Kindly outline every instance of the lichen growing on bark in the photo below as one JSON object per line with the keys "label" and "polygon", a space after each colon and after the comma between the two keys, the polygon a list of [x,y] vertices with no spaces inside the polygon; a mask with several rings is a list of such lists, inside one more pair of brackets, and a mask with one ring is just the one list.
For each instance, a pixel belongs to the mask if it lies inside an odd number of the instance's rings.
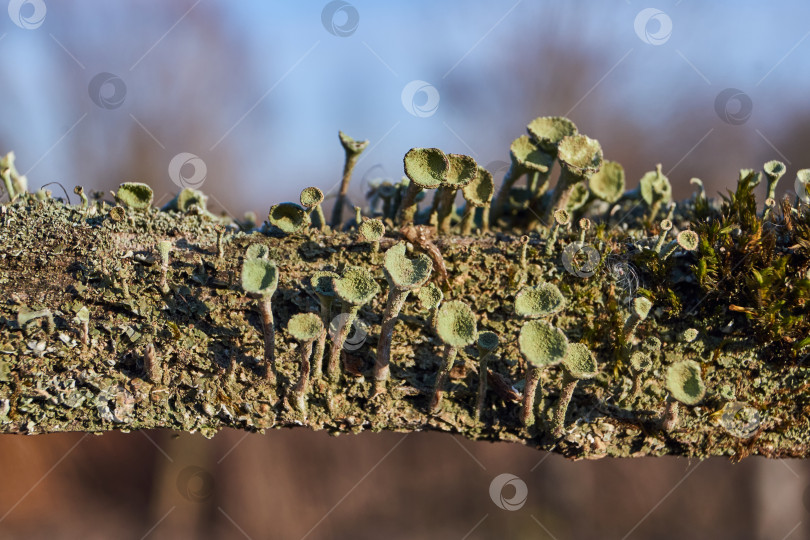
{"label": "lichen growing on bark", "polygon": [[[409,258],[424,251],[436,270],[422,287],[441,293],[445,302],[463,302],[473,310],[477,332],[497,335],[500,345],[483,364],[473,338],[458,346],[439,407],[429,407],[445,348],[417,289],[404,303],[390,345],[390,379],[383,392],[374,392],[374,364],[390,283],[384,278],[383,259],[353,232],[305,222],[284,233],[284,227],[252,227],[208,214],[203,197],[187,209],[135,208],[97,199],[73,206],[49,196],[36,197],[16,188],[11,202],[0,206],[0,431],[8,433],[125,430],[163,427],[212,435],[224,427],[258,430],[299,425],[333,432],[443,430],[482,440],[513,441],[579,458],[652,455],[803,456],[810,454],[810,372],[806,366],[810,345],[807,301],[810,297],[810,212],[802,199],[785,198],[765,213],[752,194],[759,175],[748,170],[722,201],[708,199],[701,193],[666,209],[669,182],[657,171],[646,175],[648,186],[627,192],[613,203],[602,200],[568,211],[581,230],[560,226],[555,238],[522,201],[544,201],[549,210],[564,202],[526,173],[526,188],[516,179],[511,189],[527,191],[488,225],[483,216],[441,205],[444,235],[429,226],[430,212],[418,212],[403,183],[399,203],[409,208],[404,217],[391,195],[381,218],[386,228],[379,247],[382,252],[405,240]],[[282,331],[296,313],[318,313],[326,330],[330,317],[355,308],[338,299],[326,307],[311,281],[318,271],[340,276],[355,267],[370,275],[382,292],[361,303],[339,350],[330,349],[329,358],[341,358],[339,377],[326,378],[313,366],[304,414],[300,406],[301,344],[283,331],[273,332],[277,380],[267,381],[262,314],[240,284],[245,258],[258,257],[276,264],[279,278],[272,305],[274,326]],[[560,365],[540,370],[534,422],[526,428],[519,420],[528,365],[519,348],[518,335],[525,320],[516,313],[516,294],[554,286],[566,301],[543,320],[592,352],[598,366],[595,377],[579,383],[569,405],[563,436],[552,435],[553,414],[566,378]],[[669,398],[665,378],[669,367],[686,360],[697,364],[707,391],[698,404],[681,409],[677,427],[660,429]],[[674,243],[665,257],[658,253],[662,219],[688,242]],[[320,333],[313,362],[334,342]],[[156,246],[172,245],[167,269]],[[746,411],[744,430],[731,410]],[[640,304],[653,306],[643,318],[637,312]],[[0,170],[13,186],[11,169]],[[486,391],[479,408],[478,388]],[[550,241],[558,246],[545,256]]]}

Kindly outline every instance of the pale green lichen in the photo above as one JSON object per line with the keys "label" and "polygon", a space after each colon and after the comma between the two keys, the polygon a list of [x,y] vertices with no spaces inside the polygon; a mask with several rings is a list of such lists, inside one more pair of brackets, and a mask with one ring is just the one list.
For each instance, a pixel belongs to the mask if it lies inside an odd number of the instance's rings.
{"label": "pale green lichen", "polygon": [[449,161],[447,155],[438,148],[413,148],[406,153],[403,160],[405,174],[409,181],[406,192],[400,205],[398,221],[403,225],[412,224],[417,208],[417,197],[424,189],[436,189],[442,184],[449,168]]}
{"label": "pale green lichen", "polygon": [[307,409],[306,400],[309,392],[310,370],[310,359],[313,347],[313,342],[323,333],[324,325],[318,315],[311,313],[300,313],[292,316],[289,320],[287,326],[287,331],[295,340],[299,342],[300,352],[299,360],[301,365],[301,371],[297,381],[291,392],[291,396],[300,412],[306,414]]}
{"label": "pale green lichen", "polygon": [[562,363],[563,369],[563,377],[561,393],[554,415],[554,420],[552,432],[555,437],[561,437],[564,432],[565,416],[578,381],[595,377],[597,373],[597,362],[593,353],[584,343],[575,343],[569,345]]}
{"label": "pale green lichen", "polygon": [[[374,379],[379,383],[388,380],[392,337],[397,318],[411,290],[422,286],[430,277],[432,270],[432,261],[426,254],[418,254],[412,258],[406,257],[406,246],[404,242],[400,242],[385,252],[384,270],[389,286],[389,294],[382,322],[376,357]],[[382,385],[378,383],[375,392],[382,392]]]}
{"label": "pale green lichen", "polygon": [[270,224],[278,228],[285,233],[292,234],[310,226],[311,222],[310,216],[302,207],[297,204],[289,202],[276,204],[272,206],[269,213],[268,220]]}
{"label": "pale green lichen", "polygon": [[544,282],[534,287],[526,287],[520,290],[515,297],[515,313],[519,316],[525,318],[534,318],[547,317],[559,312],[565,307],[565,299],[557,286],[551,283]]}
{"label": "pale green lichen", "polygon": [[706,392],[706,387],[701,375],[701,367],[697,362],[690,360],[682,360],[668,367],[666,375],[666,388],[670,394],[662,420],[662,428],[667,431],[674,429],[678,424],[679,416],[678,402],[687,405],[696,405],[702,400]]}
{"label": "pale green lichen", "polygon": [[336,296],[342,301],[344,308],[344,314],[333,337],[327,369],[330,379],[334,382],[339,379],[340,371],[340,356],[345,341],[361,307],[369,302],[380,292],[380,288],[373,276],[367,269],[357,266],[347,266],[339,277],[332,279],[332,286]]}
{"label": "pale green lichen", "polygon": [[265,377],[271,384],[275,384],[276,377],[275,356],[275,333],[271,299],[277,288],[278,282],[278,270],[275,262],[260,258],[247,258],[243,261],[241,279],[242,288],[248,293],[259,297],[259,304],[263,330],[264,344]]}
{"label": "pale green lichen", "polygon": [[150,208],[153,200],[153,191],[151,187],[144,183],[134,182],[121,183],[115,196],[117,202],[123,206],[134,210],[143,211]]}
{"label": "pale green lichen", "polygon": [[207,201],[208,197],[202,191],[191,188],[184,188],[161,209],[165,211],[178,211],[184,213],[191,211],[195,206],[201,211],[206,211],[207,207]]}
{"label": "pale green lichen", "polygon": [[[494,193],[494,184],[492,174],[482,167],[478,166],[476,175],[473,180],[462,188],[462,193],[466,203],[461,226],[461,235],[470,235],[475,219],[476,208],[488,208]],[[487,230],[489,226],[488,219],[488,215],[482,214],[482,229]]]}
{"label": "pale green lichen", "polygon": [[436,334],[445,345],[443,353],[444,358],[440,369],[437,375],[429,408],[430,412],[436,412],[440,409],[445,384],[452,368],[459,348],[464,347],[474,342],[477,337],[477,324],[475,316],[471,308],[465,303],[458,301],[449,301],[441,305],[436,314],[435,325]]}
{"label": "pale green lichen", "polygon": [[342,179],[340,189],[333,210],[331,221],[331,227],[335,230],[339,230],[342,220],[342,213],[351,179],[354,167],[361,153],[370,145],[368,140],[362,141],[356,140],[339,130],[339,139],[345,154],[345,159]]}
{"label": "pale green lichen", "polygon": [[648,172],[641,178],[639,186],[639,192],[641,197],[649,207],[648,222],[655,219],[662,205],[668,204],[671,200],[672,196],[672,191],[670,182],[667,176],[662,173],[662,165],[657,163],[655,171]]}
{"label": "pale green lichen", "polygon": [[523,426],[531,426],[534,422],[534,402],[541,371],[544,368],[558,364],[564,360],[568,347],[568,339],[562,331],[543,321],[532,320],[523,324],[519,333],[518,342],[520,351],[527,363],[525,376],[523,404],[520,417]]}
{"label": "pale green lichen", "polygon": [[625,172],[623,167],[617,162],[606,160],[598,171],[591,176],[588,185],[591,193],[597,198],[612,204],[618,201],[624,193],[625,189]]}
{"label": "pale green lichen", "polygon": [[553,157],[557,157],[557,148],[564,137],[578,134],[578,130],[575,124],[568,118],[556,116],[548,116],[535,118],[527,125],[527,130],[533,141],[544,151]]}
{"label": "pale green lichen", "polygon": [[321,205],[324,199],[324,194],[318,187],[307,187],[300,193],[300,203],[310,214],[314,211],[318,221],[317,225],[319,229],[323,231],[325,229],[326,223],[325,217]]}

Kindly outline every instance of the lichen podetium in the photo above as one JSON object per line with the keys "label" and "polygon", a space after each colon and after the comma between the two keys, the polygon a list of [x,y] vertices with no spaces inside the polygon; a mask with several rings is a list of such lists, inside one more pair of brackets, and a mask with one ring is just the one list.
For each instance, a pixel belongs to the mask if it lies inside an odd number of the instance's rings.
{"label": "lichen podetium", "polygon": [[[602,159],[599,143],[578,134],[566,119],[546,118],[531,122],[525,146],[563,163],[563,194],[542,171],[504,193],[488,221],[493,189],[473,159],[424,148],[412,150],[404,162],[408,182],[386,181],[384,210],[364,214],[381,232],[378,253],[359,232],[308,219],[321,198],[315,188],[303,207],[266,200],[270,224],[220,218],[207,211],[202,193],[190,204],[153,208],[148,186],[124,184],[115,201],[85,198],[73,206],[43,191],[30,195],[8,159],[0,162],[8,202],[0,205],[0,433],[126,430],[162,427],[212,436],[225,426],[253,431],[298,425],[335,432],[440,430],[483,440],[516,442],[578,458],[678,455],[697,457],[762,455],[771,457],[810,456],[810,321],[810,212],[805,192],[758,203],[753,192],[761,174],[744,169],[735,188],[715,199],[707,198],[698,178],[696,195],[674,205],[669,199],[670,184],[658,165],[637,187],[620,193],[626,180],[618,165]],[[593,354],[593,371],[574,388],[572,367],[537,335],[541,331]],[[383,253],[396,253],[435,271],[405,286],[385,275]],[[487,182],[463,194],[470,207],[456,208],[452,197],[459,189],[453,159]],[[784,173],[803,189],[807,175],[771,161],[764,166],[771,190]],[[730,426],[729,410],[746,410],[757,423]],[[443,306],[468,306],[472,314],[458,319],[445,317]],[[334,298],[316,286],[320,275],[340,285]],[[549,228],[555,210],[576,226]],[[330,317],[350,314],[334,334]],[[328,346],[329,369],[325,378],[320,363]],[[498,344],[490,353],[481,348],[482,339]],[[613,168],[607,175],[594,170],[604,162]],[[683,364],[689,366],[689,377],[675,375]],[[314,346],[312,371],[304,360]],[[311,321],[305,333],[294,323]],[[395,297],[398,310],[384,309]]]}

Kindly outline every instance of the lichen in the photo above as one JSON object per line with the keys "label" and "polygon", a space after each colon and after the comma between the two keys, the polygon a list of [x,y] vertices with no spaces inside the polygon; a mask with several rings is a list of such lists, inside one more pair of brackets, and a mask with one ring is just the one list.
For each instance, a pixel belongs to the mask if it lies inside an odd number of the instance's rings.
{"label": "lichen", "polygon": [[[555,210],[551,188],[530,176],[523,190],[527,204],[509,204],[488,228],[462,235],[462,216],[451,206],[448,235],[430,236],[429,211],[400,219],[414,179],[385,191],[387,210],[367,214],[390,225],[379,240],[383,250],[399,244],[403,256],[429,255],[436,271],[418,292],[418,301],[404,302],[391,349],[391,373],[386,389],[374,396],[372,375],[387,295],[377,294],[386,274],[379,257],[360,242],[355,231],[321,230],[304,221],[292,234],[266,227],[245,227],[218,244],[221,226],[235,224],[205,213],[128,209],[97,197],[72,207],[44,192],[37,197],[21,189],[0,210],[0,431],[22,433],[163,427],[212,435],[226,426],[258,431],[301,424],[334,432],[431,429],[459,432],[470,438],[519,442],[574,457],[657,455],[800,456],[810,455],[810,374],[804,364],[810,345],[807,303],[810,298],[810,213],[799,189],[797,198],[777,200],[766,214],[752,192],[760,175],[744,170],[735,189],[714,201],[701,192],[676,206],[668,203],[669,182],[658,169],[615,202],[563,208],[580,229],[559,228],[556,242],[567,247],[542,256],[552,231],[536,217],[537,209]],[[312,368],[305,417],[284,405],[293,380],[299,379],[301,344],[287,332],[274,333],[271,341],[278,357],[276,380],[265,379],[263,316],[240,282],[243,266],[262,265],[275,260],[278,272],[272,307],[280,328],[286,328],[296,314],[320,313],[319,323],[330,323],[332,307],[356,313],[355,337],[337,348],[339,378],[326,380]],[[537,373],[533,425],[521,425],[521,395],[532,362],[559,364],[544,339],[528,339],[531,330],[543,327],[563,341],[589,348],[596,361],[596,376],[573,392],[560,439],[552,435],[553,414],[567,370],[549,365]],[[688,382],[700,379],[705,388],[699,401],[680,410],[677,427],[665,432],[659,426],[674,393],[666,381],[672,365],[692,361]],[[518,291],[554,283],[565,304],[542,321],[526,321],[517,315]],[[432,313],[458,301],[469,307],[473,324],[432,324]],[[469,359],[480,360],[485,350],[475,348],[476,336],[496,335],[499,349],[477,373]],[[550,155],[561,145],[570,175],[577,171],[564,138],[552,143],[531,134],[531,143]],[[451,358],[441,407],[428,406],[436,376]],[[666,258],[653,249],[667,228],[659,225],[665,213],[677,245]],[[162,258],[155,247],[172,246],[165,288],[161,286]],[[441,336],[463,330],[465,336],[448,356]],[[144,362],[147,349],[164,371],[148,375]],[[586,251],[593,268],[583,269],[570,253]],[[447,154],[438,154],[438,182],[446,176]],[[483,377],[488,381],[482,402],[478,390]],[[745,411],[736,423],[722,417]]]}

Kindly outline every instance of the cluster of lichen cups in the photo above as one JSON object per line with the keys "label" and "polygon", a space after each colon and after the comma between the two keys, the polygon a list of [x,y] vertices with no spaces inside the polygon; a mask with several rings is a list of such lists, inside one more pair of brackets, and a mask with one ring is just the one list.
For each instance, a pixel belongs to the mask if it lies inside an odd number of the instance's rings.
{"label": "cluster of lichen cups", "polygon": [[[405,178],[397,184],[385,181],[374,187],[374,194],[384,201],[381,215],[372,207],[366,216],[355,206],[356,239],[370,244],[367,251],[377,255],[384,239],[397,239],[396,227],[418,224],[434,225],[440,234],[471,234],[476,227],[485,232],[500,219],[506,222],[525,209],[529,232],[542,223],[545,257],[553,257],[560,244],[571,240],[570,223],[578,223],[580,246],[595,227],[589,218],[579,218],[588,204],[598,201],[612,205],[624,199],[637,199],[646,205],[646,224],[658,224],[657,237],[641,241],[663,262],[679,251],[696,251],[701,243],[696,231],[678,230],[672,218],[671,186],[660,165],[642,177],[636,190],[625,191],[625,170],[617,163],[604,160],[599,142],[579,133],[575,125],[563,117],[540,117],[527,126],[528,134],[517,138],[510,147],[511,164],[496,197],[492,174],[463,154],[447,154],[436,148],[412,148],[403,158]],[[373,397],[386,392],[391,375],[392,346],[399,317],[412,291],[423,309],[425,328],[433,331],[443,347],[427,410],[439,414],[458,352],[475,343],[478,363],[478,390],[472,416],[480,423],[486,406],[488,368],[495,350],[510,337],[478,329],[478,317],[471,306],[457,298],[446,299],[441,287],[430,279],[437,267],[421,246],[398,242],[384,251],[382,272],[389,287],[375,352]],[[596,376],[599,364],[586,343],[570,343],[566,333],[551,321],[567,304],[557,285],[545,281],[527,287],[530,236],[523,235],[519,244],[519,268],[513,312],[523,322],[516,339],[526,373],[519,419],[526,428],[536,424],[536,399],[544,369],[562,365],[560,396],[553,414],[550,432],[556,437],[564,436],[566,413],[579,381]],[[309,275],[309,287],[319,300],[320,312],[292,314],[286,325],[287,334],[298,343],[299,375],[289,394],[291,404],[305,415],[311,381],[322,378],[326,359],[326,375],[332,387],[340,383],[342,349],[360,310],[382,292],[373,269],[348,265],[338,271],[318,270]],[[324,234],[343,229],[343,212],[354,165],[368,144],[339,133],[347,157],[340,190],[329,228],[321,206],[325,195],[317,186],[303,189],[299,204],[287,202],[271,206],[267,224],[288,235],[314,232],[313,225]],[[271,300],[279,282],[279,268],[264,244],[253,244],[245,251],[241,275],[241,288],[256,301],[261,317],[267,383],[277,385],[274,320]],[[662,343],[648,336],[639,346],[638,328],[650,315],[653,303],[641,294],[633,299],[622,329],[618,328],[616,342],[632,376],[631,398],[638,399],[656,363],[653,359]],[[660,424],[665,431],[677,428],[680,405],[697,405],[707,392],[697,363],[683,360],[666,368],[665,387],[669,393]],[[147,184],[126,181],[116,192],[113,220],[152,208],[153,193]],[[163,210],[207,215],[205,194],[187,187],[165,205]],[[13,153],[0,160],[0,172],[6,192],[13,197],[25,192],[25,179],[16,172]],[[169,294],[171,242],[162,238],[155,246],[160,258],[160,291]],[[783,163],[775,161],[764,164],[768,198],[773,200],[777,183],[786,171]],[[797,198],[810,204],[810,169],[797,172]],[[85,307],[74,320],[83,327],[82,346],[87,349],[89,316]],[[429,190],[435,190],[432,203],[420,213],[419,204]],[[158,382],[160,365],[149,360],[149,379]],[[548,187],[555,161],[560,171],[555,189]],[[77,189],[85,212],[92,208],[82,189]],[[466,204],[460,213],[453,202],[460,191]],[[217,229],[217,251],[221,259],[224,232]],[[760,178],[754,171],[741,171],[741,178]],[[763,217],[771,211],[774,204],[765,204]],[[343,311],[333,320],[333,306]],[[670,213],[663,220],[659,214],[667,207]],[[325,359],[328,336],[332,345]],[[692,328],[686,341],[695,340]],[[526,187],[516,187],[525,176]],[[146,355],[154,359],[154,347]],[[666,241],[671,230],[675,239]],[[380,256],[372,256],[375,267]]]}

